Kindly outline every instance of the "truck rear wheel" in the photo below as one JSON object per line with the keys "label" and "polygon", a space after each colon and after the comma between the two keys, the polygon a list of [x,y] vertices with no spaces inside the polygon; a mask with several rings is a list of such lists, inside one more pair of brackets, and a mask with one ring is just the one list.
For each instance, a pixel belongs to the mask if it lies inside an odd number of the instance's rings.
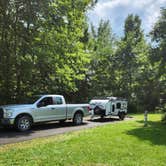
{"label": "truck rear wheel", "polygon": [[26,131],[30,129],[32,125],[32,121],[31,117],[24,115],[26,116],[19,117],[16,119],[15,124],[15,128],[19,131],[23,132]]}
{"label": "truck rear wheel", "polygon": [[75,125],[81,125],[83,122],[83,114],[80,112],[78,112],[74,115],[73,122]]}

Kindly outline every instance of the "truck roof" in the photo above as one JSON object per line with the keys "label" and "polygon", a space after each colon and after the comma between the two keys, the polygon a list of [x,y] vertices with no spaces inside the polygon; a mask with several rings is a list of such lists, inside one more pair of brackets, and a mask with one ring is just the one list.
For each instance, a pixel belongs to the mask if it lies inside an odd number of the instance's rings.
{"label": "truck roof", "polygon": [[41,95],[37,95],[35,96],[44,97],[63,97],[63,95],[51,94],[43,94]]}

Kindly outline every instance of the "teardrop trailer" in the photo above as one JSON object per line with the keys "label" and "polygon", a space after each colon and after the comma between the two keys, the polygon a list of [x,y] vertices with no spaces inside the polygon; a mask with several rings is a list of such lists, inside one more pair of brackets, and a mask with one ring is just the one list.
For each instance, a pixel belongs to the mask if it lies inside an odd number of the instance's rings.
{"label": "teardrop trailer", "polygon": [[125,116],[127,113],[127,100],[123,98],[113,97],[107,97],[105,98],[100,98],[92,99],[90,102],[91,115],[91,119],[92,119],[97,116],[103,118],[107,116],[119,116],[120,121],[121,120],[124,120]]}

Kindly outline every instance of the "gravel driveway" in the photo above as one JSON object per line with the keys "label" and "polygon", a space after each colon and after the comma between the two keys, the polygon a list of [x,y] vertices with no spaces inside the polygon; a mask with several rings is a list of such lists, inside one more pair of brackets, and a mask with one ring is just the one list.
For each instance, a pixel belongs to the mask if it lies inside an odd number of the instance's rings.
{"label": "gravel driveway", "polygon": [[[0,145],[6,144],[19,142],[29,140],[36,138],[42,137],[53,136],[51,135],[61,134],[73,131],[96,127],[96,126],[100,126],[111,123],[115,123],[120,122],[118,118],[111,118],[99,119],[95,119],[92,121],[88,120],[88,118],[86,118],[83,124],[79,126],[74,126],[72,122],[70,121],[66,121],[65,123],[61,124],[57,122],[54,122],[43,124],[33,126],[33,127],[30,131],[24,132],[18,132],[11,128],[12,129],[8,129],[0,128]],[[124,120],[128,120],[131,118],[127,118]]]}

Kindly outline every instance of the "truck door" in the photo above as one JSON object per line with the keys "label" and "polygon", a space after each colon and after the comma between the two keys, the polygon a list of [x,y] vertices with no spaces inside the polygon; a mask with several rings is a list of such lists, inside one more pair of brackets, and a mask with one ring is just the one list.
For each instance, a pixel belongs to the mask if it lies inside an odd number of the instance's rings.
{"label": "truck door", "polygon": [[51,97],[44,97],[44,98],[40,100],[37,104],[37,108],[36,109],[33,113],[36,121],[48,121],[53,119],[53,115],[52,110],[53,110],[52,108],[53,102],[53,98]]}
{"label": "truck door", "polygon": [[66,111],[67,107],[66,109],[66,105],[67,104],[63,103],[62,97],[58,96],[57,96],[53,98],[53,101],[54,105],[52,107],[53,116],[55,119],[56,120],[61,120],[66,119],[67,109]]}

